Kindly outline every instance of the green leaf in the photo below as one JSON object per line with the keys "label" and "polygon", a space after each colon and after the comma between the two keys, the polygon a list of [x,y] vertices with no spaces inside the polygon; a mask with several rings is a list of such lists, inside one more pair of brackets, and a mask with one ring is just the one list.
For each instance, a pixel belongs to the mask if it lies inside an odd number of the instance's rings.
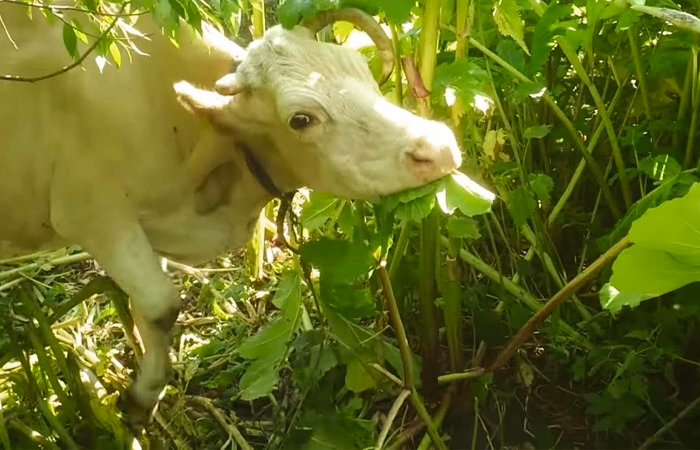
{"label": "green leaf", "polygon": [[407,220],[420,221],[429,215],[435,205],[435,199],[434,195],[427,195],[405,203],[400,203],[395,210],[395,217],[400,220]]}
{"label": "green leaf", "polygon": [[399,192],[388,196],[383,199],[382,202],[387,211],[392,211],[397,208],[398,205],[402,203],[408,203],[422,197],[433,196],[438,188],[442,186],[442,180],[438,180],[436,181],[420,187]]}
{"label": "green leaf", "polygon": [[649,298],[665,294],[695,281],[700,281],[700,266],[692,266],[679,261],[667,252],[636,244],[624,250],[618,257],[613,265],[613,274],[609,283],[620,292],[642,294],[649,296]]}
{"label": "green leaf", "polygon": [[448,214],[452,214],[455,209],[459,209],[463,214],[469,217],[476,215],[483,214],[489,211],[493,202],[495,195],[482,187],[465,175],[460,172],[454,172],[445,178],[443,188],[437,192],[437,199],[440,206],[443,211]]}
{"label": "green leaf", "polygon": [[365,275],[376,262],[369,248],[360,242],[353,242],[346,240],[340,240],[324,237],[318,240],[306,242],[299,250],[302,257],[312,264],[318,267],[324,275],[329,277],[338,282],[343,281],[353,281]]}
{"label": "green leaf", "polygon": [[346,374],[345,383],[346,388],[353,392],[358,393],[376,387],[376,380],[367,371],[363,364],[362,360],[358,358],[354,358],[347,366],[347,370]]}
{"label": "green leaf", "polygon": [[521,186],[508,194],[507,203],[507,207],[511,215],[516,226],[521,227],[526,223],[527,219],[531,218],[534,213],[536,208],[535,199],[530,191]]}
{"label": "green leaf", "polygon": [[606,283],[600,290],[599,295],[601,307],[608,310],[614,314],[620,311],[623,306],[628,306],[633,308],[639,305],[643,301],[654,296],[638,293],[622,293],[609,283]]}
{"label": "green leaf", "polygon": [[551,125],[539,125],[537,126],[530,127],[525,130],[523,135],[527,139],[542,138],[548,135],[552,127]]}
{"label": "green leaf", "polygon": [[292,28],[303,20],[313,17],[319,11],[334,9],[338,3],[331,0],[283,0],[279,5],[277,9],[278,18],[283,27],[288,28]]}
{"label": "green leaf", "polygon": [[300,218],[302,224],[307,230],[312,231],[322,226],[330,219],[334,216],[336,206],[340,200],[336,197],[328,194],[312,192],[309,203],[305,205]]}
{"label": "green leaf", "polygon": [[[641,244],[649,248],[664,251],[689,258],[700,258],[700,183],[695,183],[685,196],[667,201],[657,207],[647,210],[645,214],[634,222],[631,227],[629,233],[630,240],[634,243]],[[685,262],[692,262],[686,258]],[[700,264],[700,259],[695,263]]]}
{"label": "green leaf", "polygon": [[116,43],[117,42],[111,42],[109,46],[109,51],[110,55],[118,68],[121,66],[121,55],[118,47]]}
{"label": "green leaf", "polygon": [[381,3],[381,8],[389,22],[396,25],[401,25],[410,21],[410,16],[411,10],[415,4],[415,1],[405,0],[383,0]]}
{"label": "green leaf", "polygon": [[548,205],[550,201],[550,194],[553,188],[554,184],[553,180],[547,174],[533,173],[528,174],[528,184],[538,200],[544,205]]}
{"label": "green leaf", "polygon": [[332,306],[348,318],[368,317],[376,313],[375,303],[368,289],[343,282],[334,282],[334,280],[329,280],[322,272],[321,279],[320,294],[328,304]]}
{"label": "green leaf", "polygon": [[64,23],[63,28],[63,41],[66,48],[69,54],[75,59],[79,58],[79,54],[77,48],[77,37],[74,29],[69,23]]}
{"label": "green leaf", "polygon": [[563,34],[564,29],[559,22],[561,19],[570,15],[572,11],[572,5],[568,4],[564,5],[552,2],[538,22],[535,28],[532,38],[532,52],[530,64],[530,75],[533,75],[540,71],[549,57],[551,50],[555,46],[554,38],[559,35]]}
{"label": "green leaf", "polygon": [[661,181],[669,178],[674,177],[680,173],[682,169],[679,163],[671,156],[665,154],[663,155],[659,155],[655,157],[648,157],[639,162],[638,166],[639,170],[655,180]]}
{"label": "green leaf", "polygon": [[478,224],[474,219],[469,218],[452,216],[448,219],[447,226],[448,236],[451,238],[479,239],[481,237]]}
{"label": "green leaf", "polygon": [[255,359],[268,355],[279,354],[284,352],[291,327],[290,323],[280,317],[264,326],[259,332],[245,340],[240,348],[240,354],[243,358],[250,359]]}
{"label": "green leaf", "polygon": [[248,368],[240,380],[241,398],[244,400],[253,400],[257,398],[268,396],[273,390],[279,380],[279,359],[273,353],[262,357],[254,361]]}
{"label": "green leaf", "polygon": [[524,32],[524,24],[519,12],[516,0],[498,0],[495,6],[493,16],[499,30],[502,35],[512,37],[528,55],[530,54],[524,42],[523,36]]}
{"label": "green leaf", "polygon": [[431,93],[431,99],[438,104],[446,104],[445,95],[445,91],[449,88],[453,89],[456,97],[462,100],[465,104],[469,104],[473,102],[475,95],[479,94],[488,97],[488,72],[475,62],[473,57],[453,62],[441,64],[436,67]]}

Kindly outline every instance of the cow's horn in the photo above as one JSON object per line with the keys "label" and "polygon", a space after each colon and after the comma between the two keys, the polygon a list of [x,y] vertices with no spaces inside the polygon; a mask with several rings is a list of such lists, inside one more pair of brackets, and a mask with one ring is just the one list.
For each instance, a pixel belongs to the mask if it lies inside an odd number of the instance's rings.
{"label": "cow's horn", "polygon": [[375,44],[382,62],[382,72],[379,80],[379,84],[383,84],[389,77],[394,67],[394,49],[391,41],[377,21],[372,16],[361,10],[356,8],[345,8],[340,10],[330,11],[324,11],[319,13],[314,17],[308,20],[303,23],[314,35],[324,27],[338,21],[344,21],[352,23],[367,34]]}

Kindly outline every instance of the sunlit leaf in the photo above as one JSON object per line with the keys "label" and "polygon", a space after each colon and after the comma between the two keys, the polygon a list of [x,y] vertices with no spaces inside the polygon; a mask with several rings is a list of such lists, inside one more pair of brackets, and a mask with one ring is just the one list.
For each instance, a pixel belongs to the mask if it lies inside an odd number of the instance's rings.
{"label": "sunlit leaf", "polygon": [[454,172],[444,179],[444,187],[437,194],[437,200],[442,210],[446,213],[451,214],[458,208],[462,214],[470,217],[476,215],[483,214],[489,211],[495,198],[495,195],[478,184],[465,175],[459,172]]}
{"label": "sunlit leaf", "polygon": [[638,166],[640,171],[652,178],[659,181],[673,177],[679,174],[682,168],[678,162],[672,157],[668,155],[659,155],[655,157],[648,157],[640,161]]}
{"label": "sunlit leaf", "polygon": [[494,9],[494,19],[501,34],[505,36],[511,36],[529,56],[529,51],[525,45],[523,36],[524,32],[524,24],[521,18],[516,0],[497,0]]}
{"label": "sunlit leaf", "polygon": [[538,126],[529,127],[524,131],[523,136],[527,139],[543,138],[548,135],[551,129],[551,125],[536,125]]}
{"label": "sunlit leaf", "polygon": [[109,51],[110,55],[118,68],[121,66],[121,54],[117,45],[116,42],[112,42],[109,47]]}
{"label": "sunlit leaf", "polygon": [[622,293],[643,294],[652,297],[668,293],[694,281],[700,281],[700,266],[685,264],[674,258],[671,253],[635,244],[621,253],[613,264],[613,274],[609,283]]}

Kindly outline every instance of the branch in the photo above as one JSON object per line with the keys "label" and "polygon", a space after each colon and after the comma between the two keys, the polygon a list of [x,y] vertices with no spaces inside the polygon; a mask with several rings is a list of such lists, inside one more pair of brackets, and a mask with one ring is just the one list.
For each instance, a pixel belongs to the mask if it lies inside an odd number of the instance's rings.
{"label": "branch", "polygon": [[[82,63],[95,49],[111,31],[120,19],[118,14],[107,28],[77,60],[70,64],[54,72],[36,77],[26,77],[10,75],[0,75],[0,80],[8,81],[12,81],[33,83],[55,77],[61,75],[82,64]],[[128,3],[124,3],[119,10],[119,15],[124,10]],[[0,0],[0,2],[14,2],[16,0]],[[16,2],[17,3],[24,3],[22,2]]]}
{"label": "branch", "polygon": [[49,10],[53,12],[56,11],[72,11],[108,17],[128,17],[141,15],[149,13],[146,11],[124,14],[120,11],[119,13],[112,13],[88,10],[83,8],[61,5],[50,5],[39,3],[27,2],[19,0],[0,0],[0,3],[7,3],[20,5],[30,7]]}
{"label": "branch", "polygon": [[534,315],[529,320],[507,344],[505,348],[500,352],[487,370],[494,372],[501,367],[509,360],[512,355],[530,336],[541,323],[559,306],[612,261],[630,244],[629,237],[625,236],[581,273],[572,280],[558,292]]}

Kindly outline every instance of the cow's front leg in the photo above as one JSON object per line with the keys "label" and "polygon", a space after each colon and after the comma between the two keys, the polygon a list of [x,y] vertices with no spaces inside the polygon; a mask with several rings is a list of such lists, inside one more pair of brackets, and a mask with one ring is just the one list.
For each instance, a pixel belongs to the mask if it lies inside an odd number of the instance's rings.
{"label": "cow's front leg", "polygon": [[172,327],[179,313],[181,302],[177,290],[162,269],[145,233],[139,223],[135,209],[118,183],[111,183],[108,175],[95,183],[93,177],[96,172],[64,173],[56,170],[52,186],[51,219],[53,227],[67,239],[80,245],[95,258],[113,280],[129,295],[132,314],[144,348],[144,352],[136,378],[126,393],[122,404],[134,426],[139,429],[146,424],[162,390],[169,380],[171,373],[169,350]]}

